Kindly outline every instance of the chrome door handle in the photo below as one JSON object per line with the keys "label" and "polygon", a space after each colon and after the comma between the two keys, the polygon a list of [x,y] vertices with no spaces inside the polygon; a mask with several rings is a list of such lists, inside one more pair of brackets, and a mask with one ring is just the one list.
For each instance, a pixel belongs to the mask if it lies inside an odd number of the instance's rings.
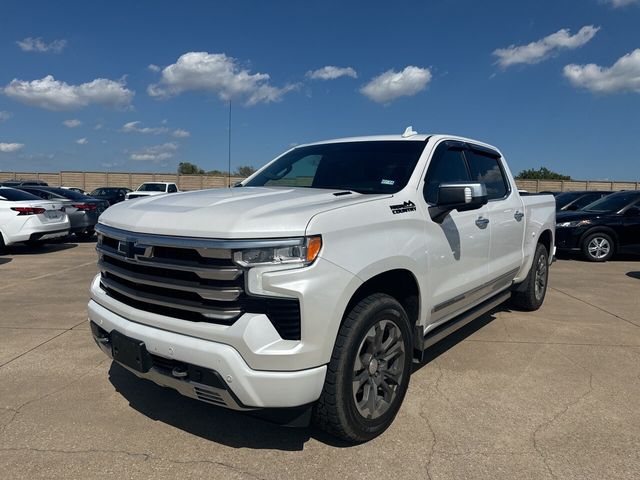
{"label": "chrome door handle", "polygon": [[517,211],[516,211],[514,215],[514,218],[519,222],[521,221],[524,216],[524,213]]}
{"label": "chrome door handle", "polygon": [[476,225],[481,229],[485,229],[489,223],[489,219],[486,219],[482,217],[479,217],[475,222]]}

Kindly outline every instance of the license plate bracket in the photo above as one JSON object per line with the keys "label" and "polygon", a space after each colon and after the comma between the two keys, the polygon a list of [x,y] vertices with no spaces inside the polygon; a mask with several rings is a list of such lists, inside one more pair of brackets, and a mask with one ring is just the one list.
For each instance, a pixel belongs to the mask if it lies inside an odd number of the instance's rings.
{"label": "license plate bracket", "polygon": [[141,373],[145,373],[149,371],[152,366],[152,359],[146,348],[144,342],[124,335],[114,329],[110,334],[110,340],[113,359],[118,362]]}

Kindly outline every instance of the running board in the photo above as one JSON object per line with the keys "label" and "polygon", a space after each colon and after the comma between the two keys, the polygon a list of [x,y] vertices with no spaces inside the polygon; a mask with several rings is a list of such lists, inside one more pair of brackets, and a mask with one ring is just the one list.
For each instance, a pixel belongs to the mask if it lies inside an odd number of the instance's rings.
{"label": "running board", "polygon": [[501,304],[510,299],[511,295],[510,289],[502,292],[467,311],[429,332],[424,337],[420,338],[421,331],[416,335],[415,348],[418,352],[419,359],[425,350],[433,345],[471,322]]}

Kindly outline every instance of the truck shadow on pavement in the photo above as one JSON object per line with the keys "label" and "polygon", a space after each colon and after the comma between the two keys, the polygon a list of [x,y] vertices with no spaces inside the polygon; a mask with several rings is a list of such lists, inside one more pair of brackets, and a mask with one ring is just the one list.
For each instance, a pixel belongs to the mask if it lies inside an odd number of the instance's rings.
{"label": "truck shadow on pavement", "polygon": [[77,243],[50,243],[52,244],[36,245],[13,245],[8,248],[8,255],[39,255],[71,249],[77,247]]}
{"label": "truck shadow on pavement", "polygon": [[[626,274],[628,277],[640,280],[640,271],[631,271]],[[0,261],[1,263],[1,259]]]}
{"label": "truck shadow on pavement", "polygon": [[[109,380],[118,392],[129,402],[130,406],[152,420],[159,421],[201,438],[234,448],[271,449],[287,451],[300,451],[310,438],[334,447],[343,448],[354,446],[329,435],[311,426],[306,428],[285,427],[253,416],[249,413],[241,413],[207,404],[181,395],[169,388],[161,387],[148,380],[142,380],[113,361],[109,371]],[[428,349],[422,362],[414,365],[414,373],[495,319],[495,313],[508,310],[507,306],[500,306],[458,330]]]}
{"label": "truck shadow on pavement", "polygon": [[0,257],[0,266],[8,263],[12,261],[12,258],[6,258]]}

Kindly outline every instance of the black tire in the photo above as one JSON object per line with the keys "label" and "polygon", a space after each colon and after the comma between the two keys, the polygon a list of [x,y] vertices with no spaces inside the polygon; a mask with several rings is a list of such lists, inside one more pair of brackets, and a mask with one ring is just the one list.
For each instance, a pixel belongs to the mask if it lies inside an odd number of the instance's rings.
{"label": "black tire", "polygon": [[591,234],[584,238],[581,247],[583,255],[587,260],[594,262],[604,262],[610,260],[613,256],[615,252],[615,243],[611,236],[602,232],[596,232],[598,233]]}
{"label": "black tire", "polygon": [[[344,440],[354,443],[368,441],[385,431],[393,421],[404,399],[408,386],[412,363],[412,343],[410,322],[406,313],[398,301],[388,295],[377,293],[366,297],[351,309],[339,330],[320,398],[314,407],[313,423],[323,430]],[[365,377],[358,387],[354,382]],[[367,408],[368,412],[363,415],[362,408]]]}
{"label": "black tire", "polygon": [[2,254],[6,253],[6,247],[2,233],[0,233],[0,254]]}
{"label": "black tire", "polygon": [[549,255],[547,249],[543,244],[539,243],[536,248],[531,268],[525,280],[517,287],[512,296],[512,303],[520,309],[528,311],[534,311],[539,309],[543,303],[546,293],[548,283],[549,263]]}

